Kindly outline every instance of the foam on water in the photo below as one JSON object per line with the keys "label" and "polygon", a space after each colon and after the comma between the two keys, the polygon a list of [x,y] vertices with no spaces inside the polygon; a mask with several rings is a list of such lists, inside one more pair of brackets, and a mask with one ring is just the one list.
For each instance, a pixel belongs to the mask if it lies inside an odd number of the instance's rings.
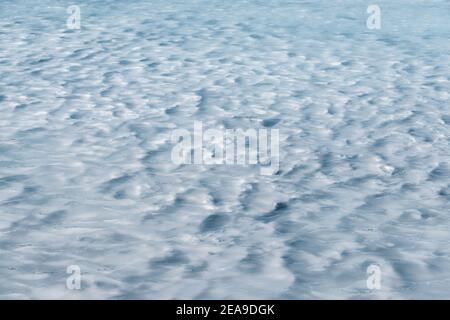
{"label": "foam on water", "polygon": [[[0,241],[0,298],[291,298],[450,298],[450,146],[450,46],[449,1],[376,1],[382,10],[382,30],[370,30],[366,28],[367,1],[207,0],[171,1],[76,1],[81,9],[81,30],[66,29],[68,1],[1,1],[0,8]],[[256,166],[220,166],[174,165],[170,159],[173,128],[192,129],[194,119],[211,128],[276,128],[280,130],[280,171],[274,176],[262,176]],[[82,271],[82,290],[66,290],[66,267],[78,264]],[[377,263],[382,271],[382,289],[372,291],[366,288],[367,266]]]}

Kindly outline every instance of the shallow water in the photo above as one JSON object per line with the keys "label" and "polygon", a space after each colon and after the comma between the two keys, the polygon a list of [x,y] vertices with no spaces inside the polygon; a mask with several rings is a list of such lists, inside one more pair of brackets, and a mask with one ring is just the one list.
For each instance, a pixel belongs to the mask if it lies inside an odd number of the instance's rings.
{"label": "shallow water", "polygon": [[[450,149],[449,145],[450,127],[450,3],[446,1],[376,1],[381,8],[382,29],[370,30],[366,27],[367,1],[290,1],[286,0],[92,1],[0,1],[0,258],[0,298],[101,298],[175,298],[179,299],[270,298],[306,299],[325,298],[450,298]],[[275,128],[280,130],[280,169],[274,176],[261,175],[258,166],[228,166],[174,165],[171,160],[173,128],[192,129],[195,120],[211,128]],[[82,290],[66,289],[67,266],[78,265],[82,272]],[[81,30],[66,29],[67,7],[74,4],[81,7]],[[381,268],[381,290],[368,290],[366,269],[373,263]]]}

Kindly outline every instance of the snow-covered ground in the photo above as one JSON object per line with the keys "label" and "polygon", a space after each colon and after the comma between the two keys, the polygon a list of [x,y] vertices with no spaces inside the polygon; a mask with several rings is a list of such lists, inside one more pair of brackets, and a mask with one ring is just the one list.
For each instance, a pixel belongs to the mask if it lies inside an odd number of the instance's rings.
{"label": "snow-covered ground", "polygon": [[[0,0],[0,298],[130,299],[135,298],[277,298],[300,299],[331,298],[450,298],[450,21],[450,1],[424,1],[330,1],[271,0],[35,1]],[[191,130],[195,120],[210,128],[275,128],[280,130],[280,169],[274,176],[261,175],[258,166],[230,166],[176,165],[171,161],[172,133],[177,127]],[[371,30],[366,27],[367,6],[374,3],[381,7],[381,30]],[[67,266],[78,265],[82,273],[81,290],[66,289]],[[81,30],[69,30],[66,25],[68,5],[81,7]],[[380,266],[381,289],[371,291],[366,285],[368,266]]]}

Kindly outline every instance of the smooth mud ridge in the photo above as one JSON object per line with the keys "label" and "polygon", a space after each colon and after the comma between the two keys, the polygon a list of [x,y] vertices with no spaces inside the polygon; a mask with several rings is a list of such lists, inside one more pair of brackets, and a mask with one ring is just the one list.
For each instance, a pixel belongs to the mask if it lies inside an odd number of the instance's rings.
{"label": "smooth mud ridge", "polygon": [[[309,299],[450,298],[450,1],[373,1],[381,10],[381,29],[368,28],[368,1],[221,0],[89,1],[22,1],[0,0],[0,299],[229,299]],[[229,129],[279,130],[279,168],[267,175],[261,174],[261,165],[225,165],[172,162],[173,130],[182,129],[192,132],[195,120],[207,128],[223,131]],[[70,4],[80,7],[80,29],[69,28]],[[81,273],[80,288],[73,278]]]}

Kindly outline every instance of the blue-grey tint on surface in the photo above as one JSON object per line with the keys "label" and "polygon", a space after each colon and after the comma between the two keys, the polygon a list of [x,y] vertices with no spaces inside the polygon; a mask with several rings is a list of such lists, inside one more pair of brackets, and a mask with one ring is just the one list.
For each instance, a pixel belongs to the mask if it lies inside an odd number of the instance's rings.
{"label": "blue-grey tint on surface", "polygon": [[[278,298],[301,299],[330,298],[450,298],[450,126],[450,1],[373,1],[381,7],[382,29],[370,31],[366,26],[368,1],[209,0],[107,1],[0,1],[0,298],[63,298],[67,299],[148,298]],[[173,128],[193,129],[194,119],[211,128],[263,128],[280,130],[280,171],[274,176],[262,176],[257,166],[177,166],[170,161]],[[66,290],[66,267],[78,264],[82,272],[82,290]],[[381,267],[381,289],[372,291],[366,288],[366,270],[372,263]],[[81,30],[67,30],[68,5],[81,6]]]}

